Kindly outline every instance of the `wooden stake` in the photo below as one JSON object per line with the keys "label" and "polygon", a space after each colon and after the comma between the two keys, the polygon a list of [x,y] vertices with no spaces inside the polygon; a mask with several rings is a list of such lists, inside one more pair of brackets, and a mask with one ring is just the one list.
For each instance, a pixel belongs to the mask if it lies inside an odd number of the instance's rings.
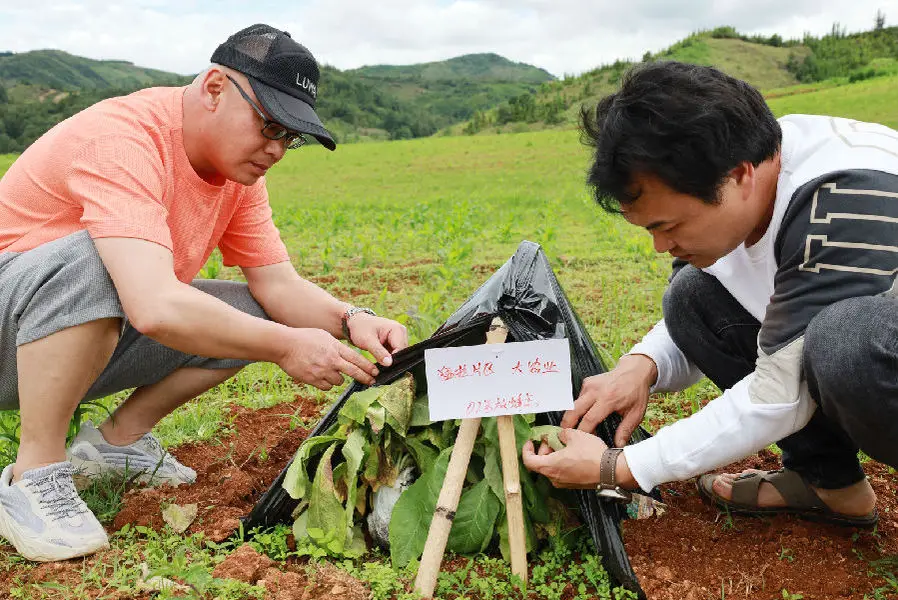
{"label": "wooden stake", "polygon": [[[415,590],[424,598],[431,598],[435,588],[441,563],[465,479],[471,455],[480,427],[480,418],[462,420],[428,534],[415,583]],[[495,318],[487,335],[487,344],[500,344],[505,342],[508,331],[501,319]]]}
{"label": "wooden stake", "polygon": [[508,536],[512,573],[520,578],[526,584],[528,576],[525,533],[522,496],[519,473],[519,463],[514,430],[513,415],[497,416],[497,420],[507,514]]}

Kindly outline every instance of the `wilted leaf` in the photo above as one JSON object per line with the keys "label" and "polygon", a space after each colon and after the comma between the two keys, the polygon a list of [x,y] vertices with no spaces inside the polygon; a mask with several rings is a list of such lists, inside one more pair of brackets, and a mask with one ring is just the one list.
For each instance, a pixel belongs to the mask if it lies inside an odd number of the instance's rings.
{"label": "wilted leaf", "polygon": [[384,427],[386,419],[386,409],[378,404],[374,404],[368,408],[366,416],[372,431],[376,434],[380,433]]}
{"label": "wilted leaf", "polygon": [[176,533],[181,534],[189,527],[196,518],[198,509],[198,505],[194,503],[185,505],[169,504],[162,512],[163,519]]}
{"label": "wilted leaf", "polygon": [[395,382],[382,388],[382,393],[378,399],[378,403],[385,408],[387,412],[393,419],[391,426],[399,433],[403,435],[407,432],[412,412],[412,408],[415,398],[415,387],[414,378],[408,373]]}
{"label": "wilted leaf", "polygon": [[347,489],[346,510],[346,522],[351,525],[353,521],[354,511],[356,504],[357,485],[359,470],[365,454],[365,450],[366,440],[363,431],[359,429],[352,432],[343,447],[343,455],[346,459],[346,469],[344,483]]}
{"label": "wilted leaf", "polygon": [[[336,446],[331,445],[320,460],[312,488],[308,515],[307,532],[321,546],[326,547],[337,554],[346,546],[346,527],[344,507],[336,495],[334,486],[331,459]],[[323,537],[317,533],[326,532]],[[328,532],[336,532],[329,536]]]}
{"label": "wilted leaf", "polygon": [[425,427],[431,424],[429,412],[429,405],[428,396],[425,394],[416,398],[413,404],[409,427]]}
{"label": "wilted leaf", "polygon": [[343,441],[344,437],[333,435],[318,436],[305,440],[297,452],[288,470],[282,486],[293,499],[304,499],[309,490],[310,483],[307,471],[307,465],[309,458],[323,451],[326,446],[334,442]]}
{"label": "wilted leaf", "polygon": [[492,491],[488,482],[484,479],[462,493],[447,543],[447,550],[459,553],[475,553],[483,551],[488,545],[492,538],[496,519],[501,509],[501,504]]}

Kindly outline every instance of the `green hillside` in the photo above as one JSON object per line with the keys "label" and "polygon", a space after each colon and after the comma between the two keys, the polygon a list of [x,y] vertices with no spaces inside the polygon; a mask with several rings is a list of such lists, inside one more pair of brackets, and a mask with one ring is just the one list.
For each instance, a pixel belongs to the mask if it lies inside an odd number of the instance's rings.
{"label": "green hillside", "polygon": [[545,70],[523,63],[514,62],[493,53],[465,55],[443,61],[399,66],[385,65],[366,66],[346,72],[364,77],[392,81],[410,81],[425,82],[448,81],[512,82],[538,84],[556,79]]}
{"label": "green hillside", "polygon": [[63,91],[114,89],[135,89],[157,85],[178,85],[188,78],[163,71],[135,66],[130,62],[109,60],[99,61],[72,55],[59,50],[41,50],[21,53],[0,55],[0,84],[9,87],[16,84]]}
{"label": "green hillside", "polygon": [[[849,35],[835,24],[831,32],[819,38],[807,35],[801,40],[783,40],[778,34],[769,37],[741,35],[733,27],[722,27],[694,34],[656,54],[647,52],[640,62],[664,60],[674,60],[717,67],[734,76],[747,81],[760,90],[777,90],[779,94],[801,83],[820,83],[828,80],[828,86],[843,85],[878,75],[886,75],[892,71],[889,62],[898,59],[898,27],[886,27]],[[592,103],[617,89],[621,76],[636,62],[620,60],[573,78],[542,84],[536,94],[519,96],[491,110],[476,114],[469,122],[455,125],[446,131],[450,134],[513,131],[572,126],[576,121],[580,106]]]}
{"label": "green hillside", "polygon": [[[460,57],[446,61],[398,67],[379,66],[344,72],[328,66],[322,68],[321,96],[316,110],[341,142],[371,139],[400,139],[426,136],[519,95],[533,93],[539,84],[552,79],[550,74],[535,67],[513,62],[494,54],[479,54]],[[53,50],[44,50],[17,54],[0,52],[0,152],[21,151],[53,125],[103,98],[120,95],[149,86],[186,84],[191,78],[135,66],[123,61],[96,61]]]}
{"label": "green hillside", "polygon": [[898,76],[874,78],[846,85],[830,87],[814,91],[768,98],[768,103],[775,115],[780,116],[788,114],[824,114],[880,123],[898,130]]}

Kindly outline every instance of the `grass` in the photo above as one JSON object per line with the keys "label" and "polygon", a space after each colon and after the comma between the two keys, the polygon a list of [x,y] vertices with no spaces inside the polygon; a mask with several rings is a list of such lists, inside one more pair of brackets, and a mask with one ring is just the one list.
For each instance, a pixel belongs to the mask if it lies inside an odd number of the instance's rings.
{"label": "grass", "polygon": [[[542,244],[562,285],[603,355],[615,361],[660,317],[660,302],[669,272],[669,260],[653,251],[649,235],[596,208],[582,184],[588,155],[574,131],[544,131],[501,136],[445,137],[386,143],[346,145],[333,154],[313,147],[295,151],[271,171],[268,182],[275,219],[297,270],[335,295],[406,323],[412,342],[424,339],[527,239]],[[115,563],[100,565],[85,562],[80,583],[63,588],[13,585],[13,598],[37,591],[45,598],[80,598],[129,588],[141,561],[164,574],[174,565],[195,580],[190,582],[223,598],[252,598],[259,591],[211,581],[211,570],[232,548],[225,546],[209,546],[196,539],[134,528],[113,536]],[[298,392],[317,395],[323,405],[335,398],[338,390],[325,394],[296,385],[273,365],[256,365],[165,418],[155,430],[166,444],[213,439],[229,430],[228,404],[261,408],[292,400]],[[597,557],[580,546],[582,539],[544,550],[531,586],[542,598],[560,597],[563,581],[584,582],[574,596],[624,597],[610,589]],[[446,596],[462,598],[483,589],[500,592],[509,580],[506,563],[482,556],[462,575],[445,573],[439,585]],[[683,393],[661,396],[648,416],[664,424],[689,415],[717,393],[706,381]],[[383,591],[409,580],[407,574],[396,574],[377,556],[341,566]],[[85,492],[95,510],[112,519],[123,488],[107,482]],[[17,418],[10,412],[0,415],[0,462],[14,458]],[[84,418],[101,419],[125,394],[120,394],[86,409]],[[209,276],[239,280],[239,272],[212,260],[204,272]],[[18,579],[27,568],[14,554],[0,558],[0,569],[15,572]],[[882,93],[883,81],[875,80],[849,86],[871,86]],[[276,535],[268,538],[268,548],[283,548]],[[0,156],[0,174],[15,158]]]}
{"label": "grass", "polygon": [[898,128],[898,106],[894,100],[898,95],[898,76],[888,76],[875,78],[847,85],[843,85],[806,93],[801,93],[768,99],[768,104],[777,116],[788,114],[819,114],[840,116],[865,121],[878,122],[893,128]]}

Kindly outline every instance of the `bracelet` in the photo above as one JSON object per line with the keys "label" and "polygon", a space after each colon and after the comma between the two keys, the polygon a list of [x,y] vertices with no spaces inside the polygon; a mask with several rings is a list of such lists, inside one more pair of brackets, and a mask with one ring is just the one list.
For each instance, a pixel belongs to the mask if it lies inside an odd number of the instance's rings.
{"label": "bracelet", "polygon": [[377,316],[373,310],[369,308],[350,306],[344,313],[341,318],[341,322],[342,332],[344,336],[349,342],[354,344],[351,339],[351,335],[348,324],[349,319],[356,314],[361,313],[365,313],[373,316]]}

